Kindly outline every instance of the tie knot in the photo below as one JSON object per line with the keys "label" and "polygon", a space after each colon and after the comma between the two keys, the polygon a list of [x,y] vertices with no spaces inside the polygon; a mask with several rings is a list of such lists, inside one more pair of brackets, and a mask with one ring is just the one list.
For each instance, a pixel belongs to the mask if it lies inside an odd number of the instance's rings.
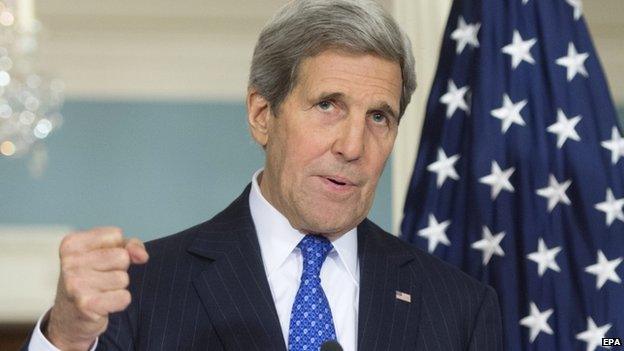
{"label": "tie knot", "polygon": [[303,259],[303,274],[308,275],[319,276],[322,265],[327,255],[333,247],[327,238],[319,235],[306,235],[300,242],[298,245],[302,253]]}

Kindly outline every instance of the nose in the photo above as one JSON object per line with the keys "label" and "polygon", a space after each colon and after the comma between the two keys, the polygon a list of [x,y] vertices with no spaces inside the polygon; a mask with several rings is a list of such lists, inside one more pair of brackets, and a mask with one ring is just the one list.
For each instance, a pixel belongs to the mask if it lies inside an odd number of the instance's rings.
{"label": "nose", "polygon": [[346,162],[351,162],[359,160],[364,155],[365,147],[365,142],[366,122],[365,118],[358,118],[355,116],[349,116],[339,127],[338,135],[332,146],[332,152]]}

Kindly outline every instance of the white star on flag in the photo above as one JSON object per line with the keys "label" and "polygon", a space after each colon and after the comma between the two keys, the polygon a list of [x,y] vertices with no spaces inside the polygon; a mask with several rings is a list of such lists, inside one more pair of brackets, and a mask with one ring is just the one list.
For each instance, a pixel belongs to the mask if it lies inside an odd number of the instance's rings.
{"label": "white star on flag", "polygon": [[615,271],[618,265],[623,261],[622,257],[609,261],[601,250],[598,250],[597,259],[598,260],[596,264],[588,266],[585,269],[586,272],[591,274],[596,275],[596,287],[599,291],[605,283],[609,280],[618,283],[622,283],[620,278]]}
{"label": "white star on flag", "polygon": [[438,188],[442,188],[441,187],[447,178],[458,180],[459,176],[454,168],[454,164],[459,160],[460,156],[458,153],[448,158],[442,148],[439,148],[437,161],[427,166],[428,171],[436,173],[437,175],[436,183]]}
{"label": "white star on flag", "polygon": [[606,140],[601,142],[601,146],[611,151],[611,158],[612,164],[616,164],[620,157],[624,156],[624,138],[619,134],[618,127],[612,127],[611,140]]}
{"label": "white star on flag", "polygon": [[531,64],[535,64],[535,61],[530,52],[531,47],[538,41],[534,38],[523,41],[523,40],[518,30],[514,30],[512,42],[502,48],[502,52],[511,56],[512,60],[512,68],[516,69],[519,64],[523,61],[525,61]]}
{"label": "white star on flag", "polygon": [[503,106],[497,109],[491,110],[491,115],[498,119],[502,120],[502,131],[504,135],[513,122],[524,127],[525,123],[520,113],[520,112],[527,103],[526,99],[514,104],[508,95],[504,93],[503,98]]}
{"label": "white star on flag", "polygon": [[493,235],[490,230],[487,226],[483,226],[482,235],[482,239],[474,243],[470,246],[474,249],[481,250],[482,252],[482,262],[484,266],[487,265],[494,254],[503,257],[505,254],[500,245],[501,242],[506,235],[504,231]]}
{"label": "white star on flag", "polygon": [[584,65],[585,60],[589,57],[589,53],[578,53],[573,43],[569,41],[567,56],[560,57],[556,61],[557,65],[565,66],[567,70],[567,81],[571,81],[576,75],[578,73],[585,77],[588,77],[588,73]]}
{"label": "white star on flag", "polygon": [[528,0],[522,0],[522,4],[524,5],[528,3]]}
{"label": "white star on flag", "polygon": [[537,194],[548,199],[548,212],[551,212],[558,203],[563,203],[567,205],[571,204],[570,200],[565,193],[571,184],[571,180],[568,180],[562,183],[558,183],[554,175],[550,173],[549,178],[549,183],[548,187],[542,188],[536,191]]}
{"label": "white star on flag", "polygon": [[456,29],[451,33],[451,38],[457,42],[456,51],[457,54],[461,54],[467,44],[473,47],[479,47],[479,42],[477,37],[480,27],[481,23],[473,23],[467,24],[461,15],[458,20],[458,24]]}
{"label": "white star on flag", "polygon": [[[586,351],[594,351],[597,347],[602,345],[602,340],[611,327],[611,324],[606,324],[598,328],[595,323],[591,317],[587,317],[588,330],[587,330],[576,335],[576,339],[580,340],[587,343]],[[610,348],[609,346],[605,348]]]}
{"label": "white star on flag", "polygon": [[613,223],[616,218],[624,222],[624,214],[623,210],[624,204],[624,197],[622,198],[616,199],[613,194],[611,188],[607,188],[606,197],[605,201],[597,204],[594,207],[598,210],[604,212],[606,215],[606,225],[609,226]]}
{"label": "white star on flag", "polygon": [[491,200],[494,201],[502,190],[506,190],[510,192],[514,192],[515,190],[511,183],[510,184],[509,179],[514,172],[516,168],[511,167],[503,171],[501,169],[496,161],[492,161],[490,174],[479,179],[479,182],[491,186]]}
{"label": "white star on flag", "polygon": [[418,232],[418,235],[427,239],[428,241],[428,250],[431,254],[435,249],[439,243],[449,246],[451,244],[445,232],[451,221],[447,220],[441,223],[439,223],[433,214],[430,214],[428,220],[428,227],[423,229]]}
{"label": "white star on flag", "polygon": [[465,112],[469,111],[465,96],[468,91],[469,87],[464,86],[458,89],[453,80],[449,80],[448,85],[448,89],[446,93],[442,95],[439,101],[447,105],[446,112],[446,117],[449,118],[453,115],[458,108]]}
{"label": "white star on flag", "polygon": [[568,119],[562,110],[563,109],[558,109],[557,114],[557,122],[549,126],[546,131],[557,135],[557,146],[560,150],[568,138],[576,141],[580,141],[581,139],[574,127],[579,123],[582,118],[580,115]]}
{"label": "white star on flag", "polygon": [[574,19],[577,20],[581,18],[583,6],[582,8],[582,1],[580,0],[566,0],[567,3],[574,8]]}
{"label": "white star on flag", "polygon": [[553,334],[553,331],[549,325],[547,321],[554,311],[552,308],[545,311],[541,312],[533,301],[530,306],[531,311],[529,315],[520,320],[520,324],[526,327],[530,328],[530,342],[533,343],[533,342],[541,331],[551,335]]}
{"label": "white star on flag", "polygon": [[542,238],[539,238],[538,245],[538,251],[528,254],[527,257],[528,259],[538,263],[538,273],[541,278],[543,276],[547,269],[551,269],[557,272],[560,272],[560,268],[557,263],[555,259],[556,255],[562,250],[560,246],[549,249]]}

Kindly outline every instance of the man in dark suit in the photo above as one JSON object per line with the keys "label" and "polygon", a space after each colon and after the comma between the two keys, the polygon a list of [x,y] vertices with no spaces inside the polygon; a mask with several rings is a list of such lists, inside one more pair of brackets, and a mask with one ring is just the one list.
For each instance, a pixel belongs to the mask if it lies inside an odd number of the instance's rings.
{"label": "man in dark suit", "polygon": [[35,350],[318,350],[322,344],[335,339],[347,350],[501,350],[499,305],[494,291],[450,266],[388,234],[367,219],[376,186],[394,144],[400,119],[416,86],[410,42],[394,22],[376,3],[362,0],[300,0],[287,4],[263,29],[254,52],[247,95],[248,121],[253,138],[266,152],[265,167],[254,174],[251,183],[231,205],[211,220],[177,234],[144,244],[136,240],[125,240],[118,228],[98,228],[68,235],[60,246],[61,274],[54,307],[40,320],[25,349]]}

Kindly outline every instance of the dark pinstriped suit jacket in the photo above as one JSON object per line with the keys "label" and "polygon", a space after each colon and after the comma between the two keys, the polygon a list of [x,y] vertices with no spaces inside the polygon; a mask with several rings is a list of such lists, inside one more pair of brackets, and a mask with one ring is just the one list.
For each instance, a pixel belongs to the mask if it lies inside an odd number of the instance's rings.
{"label": "dark pinstriped suit jacket", "polygon": [[[126,311],[112,315],[107,331],[99,339],[98,350],[286,350],[278,318],[264,270],[257,239],[248,204],[250,185],[230,206],[210,220],[180,233],[147,243],[150,260],[146,265],[133,267],[130,271],[133,301]],[[502,350],[501,321],[495,292],[451,266],[385,232],[369,220],[364,220],[358,227],[358,254],[360,265],[360,294],[358,324],[358,350]],[[395,299],[397,290],[411,295],[411,303]]]}

